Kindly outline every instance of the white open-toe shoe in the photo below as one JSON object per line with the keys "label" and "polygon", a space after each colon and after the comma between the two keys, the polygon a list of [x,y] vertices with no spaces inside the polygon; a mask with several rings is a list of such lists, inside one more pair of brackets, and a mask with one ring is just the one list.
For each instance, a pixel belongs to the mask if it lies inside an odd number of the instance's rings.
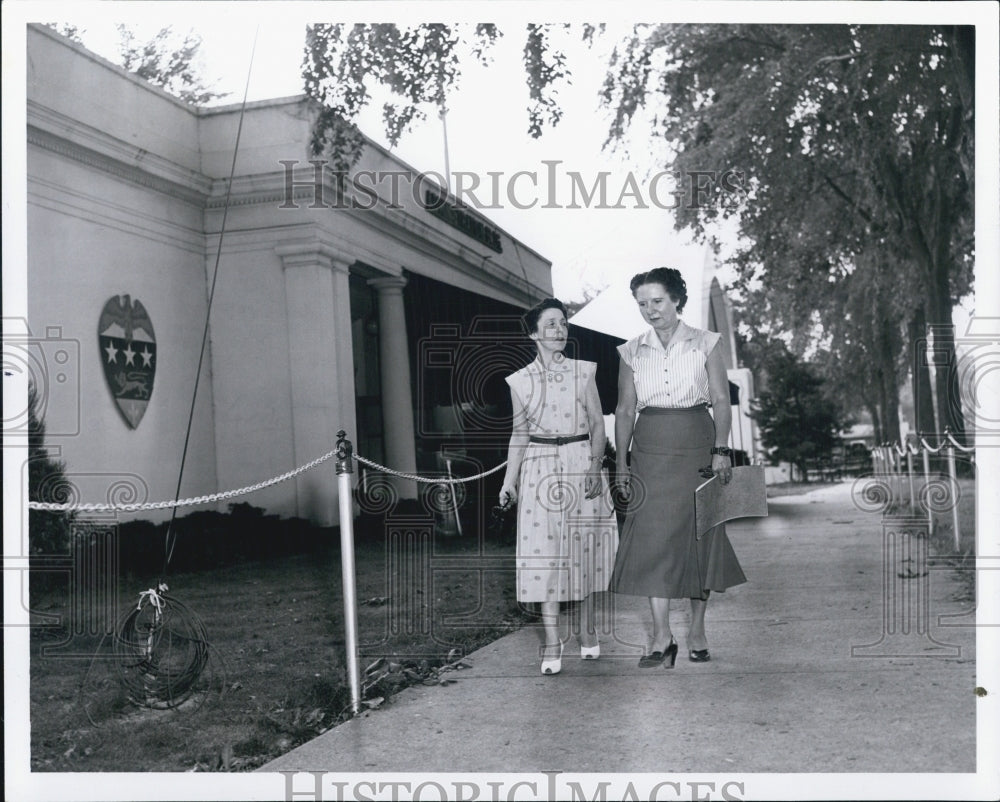
{"label": "white open-toe shoe", "polygon": [[558,657],[550,659],[543,659],[541,665],[541,673],[544,675],[551,675],[558,674],[561,670],[561,661],[563,649],[563,644],[559,643],[559,653]]}

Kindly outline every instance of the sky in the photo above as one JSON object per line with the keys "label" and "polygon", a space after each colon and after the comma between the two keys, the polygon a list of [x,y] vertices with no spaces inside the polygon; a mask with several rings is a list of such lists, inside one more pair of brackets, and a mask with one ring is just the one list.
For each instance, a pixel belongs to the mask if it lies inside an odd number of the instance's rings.
{"label": "sky", "polygon": [[[630,153],[612,153],[603,148],[608,116],[598,105],[598,95],[610,49],[627,27],[613,24],[591,50],[578,41],[578,32],[558,43],[566,48],[573,74],[571,83],[559,86],[559,101],[565,117],[536,141],[527,136],[527,91],[521,59],[524,36],[523,21],[501,26],[505,34],[494,49],[490,67],[465,63],[459,89],[450,99],[447,126],[448,161],[452,171],[467,171],[482,176],[491,171],[503,172],[503,182],[522,169],[545,175],[554,168],[560,190],[569,186],[565,171],[579,172],[589,186],[600,171],[608,171],[608,199],[617,198],[633,171],[640,186],[661,165],[644,136],[629,142]],[[622,209],[544,209],[545,190],[534,192],[522,181],[524,203],[539,199],[534,209],[517,209],[508,204],[483,212],[494,222],[553,263],[554,294],[570,302],[618,280],[626,283],[633,274],[665,263],[691,273],[703,262],[705,248],[674,229],[671,213],[648,202],[648,210],[629,200]],[[125,21],[142,41],[169,23],[180,37],[191,29],[203,38],[198,66],[207,86],[230,95],[218,103],[241,103],[249,72],[248,99],[252,101],[302,93],[301,66],[306,18],[300,15],[239,15],[199,14],[195,19],[155,4],[156,10],[114,8],[114,14],[65,10],[59,18],[81,26],[84,45],[114,62],[119,41],[114,22]],[[443,123],[432,113],[391,150],[417,169],[445,172],[445,137]],[[367,135],[388,149],[377,103],[358,122]]]}

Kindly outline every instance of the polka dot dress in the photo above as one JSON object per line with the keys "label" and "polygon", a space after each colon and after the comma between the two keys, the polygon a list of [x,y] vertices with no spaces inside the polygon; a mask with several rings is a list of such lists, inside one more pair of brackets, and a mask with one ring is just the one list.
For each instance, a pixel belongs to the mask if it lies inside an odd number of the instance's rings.
{"label": "polka dot dress", "polygon": [[[593,592],[608,590],[618,542],[617,525],[609,494],[606,472],[602,472],[603,490],[597,498],[585,499],[585,476],[590,465],[591,443],[587,440],[565,444],[528,444],[522,463],[519,482],[517,550],[517,600],[524,602],[565,601],[581,600]],[[506,379],[525,410],[529,434],[546,437],[588,434],[586,387],[594,377],[595,363],[567,359],[547,371],[537,360]]]}

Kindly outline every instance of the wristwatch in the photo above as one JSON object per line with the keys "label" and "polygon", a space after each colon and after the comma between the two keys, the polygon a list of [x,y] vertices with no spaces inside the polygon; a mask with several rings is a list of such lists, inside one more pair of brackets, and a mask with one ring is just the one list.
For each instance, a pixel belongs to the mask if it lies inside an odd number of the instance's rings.
{"label": "wristwatch", "polygon": [[732,449],[726,446],[716,446],[711,448],[710,453],[713,455],[719,455],[723,456],[728,457],[732,455]]}

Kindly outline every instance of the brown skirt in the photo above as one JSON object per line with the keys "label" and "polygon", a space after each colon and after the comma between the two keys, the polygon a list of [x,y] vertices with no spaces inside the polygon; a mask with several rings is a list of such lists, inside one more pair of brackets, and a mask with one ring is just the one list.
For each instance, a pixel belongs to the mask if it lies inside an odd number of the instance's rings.
{"label": "brown skirt", "polygon": [[694,490],[704,481],[698,471],[711,463],[710,451],[715,441],[714,422],[705,405],[693,408],[673,409],[646,407],[641,411],[635,426],[631,451],[632,491],[622,531],[610,590],[623,594],[663,598],[707,598],[707,591],[720,591],[747,581],[722,524],[708,531],[698,540],[695,536]]}

